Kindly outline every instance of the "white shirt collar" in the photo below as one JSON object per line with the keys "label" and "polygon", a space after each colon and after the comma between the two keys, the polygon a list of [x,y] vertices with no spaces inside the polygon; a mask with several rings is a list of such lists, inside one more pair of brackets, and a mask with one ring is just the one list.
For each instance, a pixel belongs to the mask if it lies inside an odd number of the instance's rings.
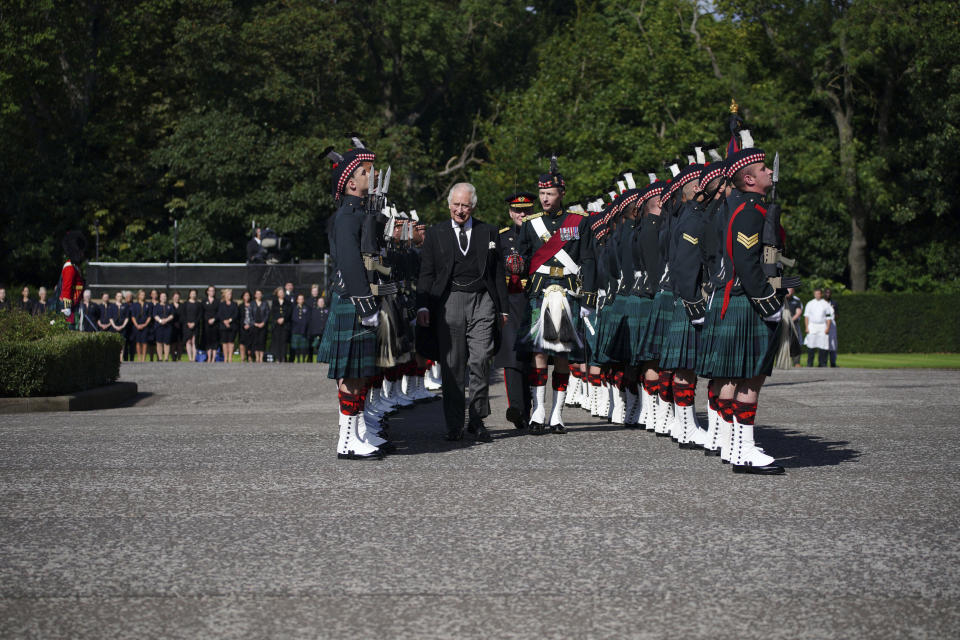
{"label": "white shirt collar", "polygon": [[[472,229],[473,221],[472,215],[463,225],[464,231],[469,231]],[[459,230],[460,226],[456,221],[451,218],[451,222],[453,230]]]}

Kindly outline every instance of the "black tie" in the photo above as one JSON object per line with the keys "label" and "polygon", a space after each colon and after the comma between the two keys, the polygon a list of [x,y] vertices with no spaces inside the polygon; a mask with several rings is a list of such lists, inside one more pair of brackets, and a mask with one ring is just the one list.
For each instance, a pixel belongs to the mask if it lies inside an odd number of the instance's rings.
{"label": "black tie", "polygon": [[468,239],[463,225],[459,225],[459,241],[462,252],[467,252],[468,243]]}

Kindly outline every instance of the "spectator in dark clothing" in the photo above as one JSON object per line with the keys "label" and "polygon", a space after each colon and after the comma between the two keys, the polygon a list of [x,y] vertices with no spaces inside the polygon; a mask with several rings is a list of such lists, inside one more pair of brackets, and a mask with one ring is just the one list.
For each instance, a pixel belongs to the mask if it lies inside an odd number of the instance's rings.
{"label": "spectator in dark clothing", "polygon": [[305,362],[307,358],[307,353],[309,344],[307,335],[310,317],[310,309],[306,306],[304,294],[298,294],[296,298],[296,304],[292,310],[291,325],[291,356],[295,362]]}
{"label": "spectator in dark clothing", "polygon": [[30,291],[28,285],[22,288],[22,297],[19,302],[18,307],[20,310],[32,315],[35,307],[35,302],[30,297]]}
{"label": "spectator in dark clothing", "polygon": [[179,361],[183,350],[182,325],[182,319],[181,314],[182,306],[181,297],[179,292],[174,292],[171,297],[171,304],[173,308],[173,319],[171,323],[170,352],[170,357],[172,361]]}
{"label": "spectator in dark clothing", "polygon": [[284,289],[278,288],[275,293],[276,297],[271,304],[270,316],[271,334],[271,350],[275,362],[282,362],[286,360],[290,331],[289,327],[292,314],[292,303],[286,298]]}
{"label": "spectator in dark clothing", "polygon": [[6,291],[5,287],[0,287],[0,311],[10,310],[11,306],[9,301],[7,298]]}
{"label": "spectator in dark clothing", "polygon": [[247,261],[249,263],[256,263],[263,264],[265,261],[265,252],[261,245],[261,228],[256,228],[254,232],[254,236],[248,241],[246,249]]}
{"label": "spectator in dark clothing", "polygon": [[319,290],[320,288],[318,284],[311,284],[311,291],[310,295],[306,300],[305,304],[311,311],[317,307],[317,299],[320,299]]}
{"label": "spectator in dark clothing", "polygon": [[47,292],[46,288],[41,286],[38,290],[38,300],[33,304],[32,313],[35,316],[40,316],[46,313],[51,303],[47,298]]}
{"label": "spectator in dark clothing", "polygon": [[174,311],[173,305],[167,301],[166,292],[159,293],[159,298],[157,304],[153,306],[152,312],[153,316],[154,334],[156,342],[157,353],[159,361],[169,361],[170,353],[170,345],[173,331]]}
{"label": "spectator in dark clothing", "polygon": [[245,290],[242,295],[239,310],[238,320],[239,324],[239,350],[241,363],[254,360],[254,351],[253,347],[254,337],[253,308],[251,295],[249,290]]}
{"label": "spectator in dark clothing", "polygon": [[202,304],[203,332],[203,347],[206,352],[207,362],[211,363],[215,361],[216,352],[220,341],[219,336],[217,320],[217,310],[220,302],[216,299],[216,288],[212,285],[207,287],[206,292],[206,298]]}
{"label": "spectator in dark clothing", "polygon": [[100,309],[100,313],[97,322],[98,329],[101,331],[113,331],[112,327],[110,323],[109,311],[113,305],[110,300],[109,294],[105,293],[101,296]]}
{"label": "spectator in dark clothing", "polygon": [[226,288],[221,291],[221,301],[219,305],[217,313],[218,327],[224,360],[225,364],[232,362],[237,332],[237,321],[239,309],[237,303],[232,300],[232,289]]}
{"label": "spectator in dark clothing", "polygon": [[323,335],[329,314],[329,310],[326,306],[326,300],[322,297],[317,297],[311,310],[310,320],[308,328],[308,337],[310,348],[310,352],[308,361],[312,361],[316,354]]}
{"label": "spectator in dark clothing", "polygon": [[264,356],[266,344],[267,326],[270,321],[270,306],[267,302],[263,300],[263,294],[261,290],[257,289],[254,293],[254,299],[252,304],[254,333],[253,346],[256,362],[261,363],[264,361]]}
{"label": "spectator in dark clothing", "polygon": [[80,307],[80,319],[78,323],[78,330],[82,332],[95,332],[99,331],[98,321],[101,314],[101,309],[96,303],[92,301],[90,289],[84,289],[83,296]]}
{"label": "spectator in dark clothing", "polygon": [[201,341],[203,320],[203,308],[197,297],[197,289],[191,289],[188,293],[188,300],[182,304],[181,320],[182,333],[186,352],[189,361],[195,362],[198,350],[203,350],[203,346]]}
{"label": "spectator in dark clothing", "polygon": [[136,362],[146,362],[148,345],[148,328],[152,322],[153,305],[147,301],[145,291],[142,289],[138,291],[136,302],[133,302],[130,307],[131,321],[133,324],[133,338],[136,348]]}

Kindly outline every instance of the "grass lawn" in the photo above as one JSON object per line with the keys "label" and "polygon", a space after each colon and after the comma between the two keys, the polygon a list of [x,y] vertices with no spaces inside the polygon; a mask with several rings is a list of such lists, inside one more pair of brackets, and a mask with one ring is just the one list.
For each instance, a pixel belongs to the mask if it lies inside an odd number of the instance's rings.
{"label": "grass lawn", "polygon": [[[950,353],[904,353],[882,354],[851,354],[839,353],[837,359],[838,367],[887,369],[894,368],[943,368],[956,369],[960,368],[960,354]],[[805,362],[805,355],[802,362]]]}

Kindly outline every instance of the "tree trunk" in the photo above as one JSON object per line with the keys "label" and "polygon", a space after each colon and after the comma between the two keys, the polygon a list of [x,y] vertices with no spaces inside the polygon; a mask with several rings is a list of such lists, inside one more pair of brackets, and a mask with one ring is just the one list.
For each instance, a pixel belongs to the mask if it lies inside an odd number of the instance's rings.
{"label": "tree trunk", "polygon": [[833,114],[838,131],[841,175],[844,194],[844,201],[851,220],[851,235],[848,255],[851,289],[855,292],[862,292],[866,290],[867,282],[867,242],[866,233],[867,217],[859,197],[857,173],[857,161],[850,114],[847,110],[833,109]]}

